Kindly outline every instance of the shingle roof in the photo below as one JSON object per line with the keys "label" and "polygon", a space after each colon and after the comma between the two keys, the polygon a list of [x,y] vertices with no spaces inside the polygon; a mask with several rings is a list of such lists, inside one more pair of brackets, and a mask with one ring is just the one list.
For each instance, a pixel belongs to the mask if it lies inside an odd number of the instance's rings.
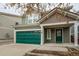
{"label": "shingle roof", "polygon": [[77,20],[79,19],[79,14],[69,11],[64,10],[60,8],[55,8],[53,9],[47,14],[36,22],[42,23],[40,22],[44,21],[47,17],[50,18],[48,17],[55,13],[59,13],[63,15],[65,14],[66,16],[74,19]]}
{"label": "shingle roof", "polygon": [[10,13],[0,12],[1,15],[4,15],[16,17],[21,17],[23,16],[11,14]]}

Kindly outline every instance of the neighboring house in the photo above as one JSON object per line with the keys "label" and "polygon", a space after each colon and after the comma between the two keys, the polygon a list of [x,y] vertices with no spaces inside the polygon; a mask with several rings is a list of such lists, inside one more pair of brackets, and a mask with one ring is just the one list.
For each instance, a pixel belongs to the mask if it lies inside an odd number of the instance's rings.
{"label": "neighboring house", "polygon": [[23,19],[19,16],[14,15],[6,13],[0,12],[0,39],[13,39],[14,37],[14,28],[13,27],[15,26],[17,22],[20,23],[21,23],[21,19]]}
{"label": "neighboring house", "polygon": [[68,11],[66,11],[60,8],[54,8],[54,9],[50,11],[50,12],[40,19],[39,18],[41,17],[38,17],[35,19],[39,21],[32,22],[33,18],[29,19],[30,15],[27,20],[27,18],[22,19],[23,23],[19,25],[17,25],[15,26],[15,30],[14,32],[15,34],[14,33],[15,37],[14,35],[15,43],[19,43],[32,44],[41,44],[42,45],[46,43],[62,43],[60,44],[65,43],[70,43],[68,44],[73,43],[76,47],[78,45],[79,41],[78,37],[79,35],[78,36],[79,30],[79,14]]}

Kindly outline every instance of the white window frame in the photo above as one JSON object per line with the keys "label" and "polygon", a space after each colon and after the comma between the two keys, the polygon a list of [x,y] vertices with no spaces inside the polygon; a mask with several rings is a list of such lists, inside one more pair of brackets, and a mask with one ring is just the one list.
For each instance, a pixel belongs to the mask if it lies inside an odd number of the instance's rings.
{"label": "white window frame", "polygon": [[[47,40],[51,40],[51,29],[47,29]],[[48,35],[48,33],[49,33],[49,34]],[[50,36],[49,37],[49,35],[50,35]]]}

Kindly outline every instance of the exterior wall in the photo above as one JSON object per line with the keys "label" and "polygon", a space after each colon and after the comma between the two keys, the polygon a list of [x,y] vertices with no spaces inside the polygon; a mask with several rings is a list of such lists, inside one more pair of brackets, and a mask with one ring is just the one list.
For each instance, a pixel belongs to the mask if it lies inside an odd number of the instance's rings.
{"label": "exterior wall", "polygon": [[14,30],[6,29],[0,29],[0,39],[7,39],[8,37],[7,38],[7,34],[6,36],[7,32],[10,37],[9,38],[12,39],[13,39],[13,34],[14,36],[13,31]]}
{"label": "exterior wall", "polygon": [[48,42],[47,41],[47,36],[46,33],[47,35],[47,30],[45,28],[44,31],[44,43]]}
{"label": "exterior wall", "polygon": [[68,37],[70,37],[69,33],[70,35],[69,28],[70,27],[65,27],[67,28],[63,28],[63,36],[64,40],[63,38],[65,44],[66,43],[70,43],[70,38]]}
{"label": "exterior wall", "polygon": [[56,41],[56,36],[55,38],[56,34],[55,29],[52,29],[52,35],[51,33],[52,38],[52,42],[55,43]]}
{"label": "exterior wall", "polygon": [[20,25],[21,23],[21,18],[20,17],[10,16],[11,15],[7,16],[9,15],[4,15],[0,14],[0,39],[6,39],[6,34],[8,33],[10,36],[10,38],[13,38],[14,32],[13,33],[14,29],[12,26],[16,26],[15,25],[17,21]]}
{"label": "exterior wall", "polygon": [[[70,34],[69,29],[69,27],[64,27],[66,28],[61,27],[63,28],[59,28],[57,29],[62,29],[62,40],[63,42],[61,43],[70,43],[70,39],[69,32]],[[58,28],[51,28],[51,33],[52,31],[51,36],[52,39],[51,40],[47,40],[47,32],[45,28],[44,33],[45,40],[44,38],[45,43],[56,43],[56,29]]]}
{"label": "exterior wall", "polygon": [[0,26],[9,27],[12,25],[16,25],[15,24],[17,21],[20,25],[21,23],[21,18],[19,17],[10,16],[4,15],[0,15]]}
{"label": "exterior wall", "polygon": [[46,24],[55,23],[68,21],[72,21],[74,20],[68,17],[63,16],[57,13],[53,15],[48,18],[41,23],[42,24]]}

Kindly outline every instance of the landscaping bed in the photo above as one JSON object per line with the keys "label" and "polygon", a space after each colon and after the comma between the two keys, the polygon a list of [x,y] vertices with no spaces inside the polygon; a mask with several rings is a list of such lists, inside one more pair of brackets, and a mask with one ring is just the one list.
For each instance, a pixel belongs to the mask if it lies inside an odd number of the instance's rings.
{"label": "landscaping bed", "polygon": [[23,56],[46,56],[44,55],[49,56],[79,56],[79,50],[78,50],[74,48],[66,47],[68,50],[69,51],[55,51],[43,50],[39,50],[35,49],[31,51],[29,52],[31,53],[27,53]]}

